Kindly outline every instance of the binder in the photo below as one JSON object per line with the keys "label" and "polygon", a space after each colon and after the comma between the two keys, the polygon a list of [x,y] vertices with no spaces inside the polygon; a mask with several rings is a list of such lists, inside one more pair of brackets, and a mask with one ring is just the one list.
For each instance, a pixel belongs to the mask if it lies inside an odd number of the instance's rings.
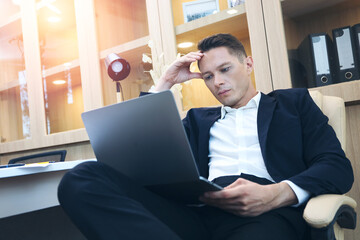
{"label": "binder", "polygon": [[[360,71],[360,23],[358,24],[357,24],[352,27],[353,31],[354,40],[355,44],[355,61],[358,65],[359,73]],[[360,75],[359,77],[358,80],[360,77]]]}
{"label": "binder", "polygon": [[359,79],[359,66],[356,54],[355,45],[355,41],[352,27],[348,26],[346,27],[338,28],[332,30],[333,39],[334,43],[335,57],[338,69],[337,70],[338,75],[337,75],[339,82],[344,82]]}
{"label": "binder", "polygon": [[298,47],[298,52],[299,60],[304,67],[305,71],[305,77],[307,81],[307,88],[323,86],[331,84],[336,83],[336,64],[334,58],[333,44],[328,34],[324,33],[317,33],[315,34],[311,34],[306,37]]}

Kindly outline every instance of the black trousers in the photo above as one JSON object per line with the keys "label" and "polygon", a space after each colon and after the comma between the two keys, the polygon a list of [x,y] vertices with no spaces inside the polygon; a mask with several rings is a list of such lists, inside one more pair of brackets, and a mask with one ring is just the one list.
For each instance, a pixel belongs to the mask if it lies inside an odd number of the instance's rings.
{"label": "black trousers", "polygon": [[[88,239],[102,239],[106,240],[117,239],[154,239],[158,240],[163,239],[167,240],[176,239],[194,239],[198,240],[205,239],[246,239],[257,240],[306,239],[307,226],[302,217],[302,208],[287,207],[274,210],[256,217],[239,217],[210,206],[198,207],[190,207],[178,202],[164,198],[135,183],[131,180],[107,166],[98,162],[87,162],[77,166],[66,174],[59,185],[58,193],[59,201],[62,207],[74,223]],[[225,177],[219,180],[219,184],[226,185],[234,181],[237,177]],[[267,184],[266,180],[247,175],[240,176],[262,184]]]}

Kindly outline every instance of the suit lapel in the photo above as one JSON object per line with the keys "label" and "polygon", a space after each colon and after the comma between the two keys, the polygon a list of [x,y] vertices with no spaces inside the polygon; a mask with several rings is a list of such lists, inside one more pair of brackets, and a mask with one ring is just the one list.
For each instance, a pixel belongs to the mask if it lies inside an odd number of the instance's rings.
{"label": "suit lapel", "polygon": [[269,128],[273,115],[276,104],[275,98],[269,96],[262,93],[260,94],[262,94],[259,106],[258,113],[257,122],[258,130],[258,134],[261,151],[265,162],[266,164],[266,145]]}
{"label": "suit lapel", "polygon": [[208,176],[208,168],[209,140],[210,134],[209,132],[211,127],[214,123],[216,121],[220,118],[221,114],[221,107],[217,108],[211,109],[208,111],[206,111],[206,113],[203,117],[203,119],[200,119],[199,138],[199,169],[200,175],[207,178]]}

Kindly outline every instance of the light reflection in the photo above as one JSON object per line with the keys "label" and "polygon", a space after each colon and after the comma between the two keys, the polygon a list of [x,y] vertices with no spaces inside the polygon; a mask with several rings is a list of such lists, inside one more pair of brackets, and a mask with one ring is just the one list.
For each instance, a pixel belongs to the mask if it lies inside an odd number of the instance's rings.
{"label": "light reflection", "polygon": [[47,91],[47,87],[45,73],[45,65],[42,65],[42,73],[43,79],[44,95],[44,100],[46,116],[46,122],[47,134],[49,134],[51,133],[49,113],[48,96]]}
{"label": "light reflection", "polygon": [[12,0],[12,3],[15,5],[20,5],[21,1],[22,0]]}
{"label": "light reflection", "polygon": [[69,65],[65,65],[64,63],[65,69],[65,77],[67,80],[68,86],[67,99],[67,103],[69,104],[73,104],[73,100],[72,83],[71,74]]}
{"label": "light reflection", "polygon": [[235,9],[231,9],[226,12],[231,15],[236,13],[239,12]]}
{"label": "light reflection", "polygon": [[55,0],[43,0],[39,2],[36,6],[37,10],[42,9],[40,8],[46,7],[52,11],[60,15],[63,12],[53,5],[51,4],[57,1]]}
{"label": "light reflection", "polygon": [[66,83],[66,81],[64,80],[58,79],[60,80],[54,80],[52,83],[56,85],[61,85]]}
{"label": "light reflection", "polygon": [[52,16],[47,19],[49,21],[47,22],[56,23],[61,21],[61,18],[56,16]]}
{"label": "light reflection", "polygon": [[20,88],[20,99],[22,114],[22,123],[23,133],[23,137],[27,139],[30,138],[30,119],[28,109],[29,105],[28,100],[28,96],[25,71],[26,70],[18,72],[18,73]]}
{"label": "light reflection", "polygon": [[193,46],[195,44],[192,42],[183,42],[178,44],[178,48],[188,48]]}

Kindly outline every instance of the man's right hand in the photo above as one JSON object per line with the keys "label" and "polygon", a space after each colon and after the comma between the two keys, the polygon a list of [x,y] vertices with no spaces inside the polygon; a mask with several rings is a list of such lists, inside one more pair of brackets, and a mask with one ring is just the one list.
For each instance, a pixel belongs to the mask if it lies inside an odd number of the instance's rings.
{"label": "man's right hand", "polygon": [[173,62],[163,75],[160,78],[154,90],[157,91],[162,91],[170,89],[173,85],[187,81],[191,79],[198,78],[202,78],[202,77],[201,73],[193,72],[190,71],[190,66],[192,62],[198,61],[202,58],[204,54],[200,52],[191,52]]}

